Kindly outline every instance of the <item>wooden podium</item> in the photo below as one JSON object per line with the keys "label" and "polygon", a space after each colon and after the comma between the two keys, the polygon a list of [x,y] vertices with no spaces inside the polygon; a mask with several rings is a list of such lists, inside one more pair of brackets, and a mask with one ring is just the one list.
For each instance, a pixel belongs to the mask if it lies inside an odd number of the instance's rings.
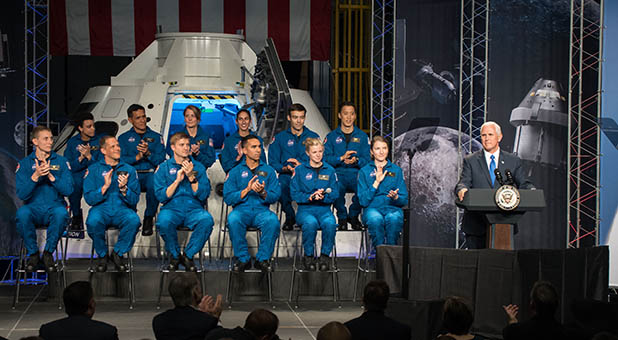
{"label": "wooden podium", "polygon": [[513,242],[514,226],[525,213],[529,211],[541,211],[545,206],[544,194],[542,190],[519,190],[520,196],[520,200],[519,204],[515,209],[508,211],[499,208],[495,198],[497,189],[470,189],[466,192],[463,202],[456,198],[455,202],[457,206],[471,212],[475,212],[481,214],[487,224],[487,248],[513,250]]}

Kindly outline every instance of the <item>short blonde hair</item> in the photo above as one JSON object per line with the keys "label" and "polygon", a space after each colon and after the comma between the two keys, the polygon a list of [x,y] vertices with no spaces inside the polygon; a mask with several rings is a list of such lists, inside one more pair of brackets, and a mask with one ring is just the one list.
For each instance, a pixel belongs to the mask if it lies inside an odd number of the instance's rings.
{"label": "short blonde hair", "polygon": [[305,149],[308,153],[309,152],[311,147],[314,146],[322,146],[323,148],[323,144],[321,140],[317,138],[308,138],[302,143],[305,145]]}

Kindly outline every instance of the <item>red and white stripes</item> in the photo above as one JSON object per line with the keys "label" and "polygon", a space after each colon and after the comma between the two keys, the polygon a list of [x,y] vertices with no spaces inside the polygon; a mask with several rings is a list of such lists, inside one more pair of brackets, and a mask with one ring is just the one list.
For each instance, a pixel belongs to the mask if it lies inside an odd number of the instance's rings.
{"label": "red and white stripes", "polygon": [[134,56],[144,50],[153,40],[159,26],[163,32],[196,32],[235,33],[243,29],[248,44],[256,51],[262,49],[266,37],[272,37],[281,60],[328,60],[330,56],[330,35],[331,13],[330,0],[50,0],[50,49],[52,55]]}

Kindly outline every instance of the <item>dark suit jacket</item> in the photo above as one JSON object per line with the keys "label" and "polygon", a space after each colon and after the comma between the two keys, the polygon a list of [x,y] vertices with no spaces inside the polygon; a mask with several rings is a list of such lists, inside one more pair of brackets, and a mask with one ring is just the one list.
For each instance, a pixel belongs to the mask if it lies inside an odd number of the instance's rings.
{"label": "dark suit jacket", "polygon": [[553,319],[545,320],[533,317],[533,318],[527,321],[511,324],[507,326],[503,329],[503,339],[506,340],[559,340],[566,340],[570,338],[564,327],[558,322]]}
{"label": "dark suit jacket", "polygon": [[346,322],[345,325],[348,328],[352,335],[352,340],[371,340],[378,339],[401,340],[409,340],[411,337],[411,328],[407,325],[401,323],[385,316],[383,312],[371,311],[366,311],[359,317]]}
{"label": "dark suit jacket", "polygon": [[[497,188],[500,184],[496,181],[492,187],[488,166],[484,154],[484,150],[480,150],[464,158],[460,180],[455,189],[455,195],[463,188]],[[500,171],[504,180],[506,180],[505,172],[508,168],[512,174],[517,188],[524,189],[530,189],[534,187],[526,175],[520,158],[513,154],[500,150],[497,167]],[[465,212],[462,223],[462,231],[470,235],[484,235],[486,232],[486,223],[482,215],[475,213]]]}
{"label": "dark suit jacket", "polygon": [[217,327],[218,319],[191,306],[176,307],[159,314],[153,318],[152,325],[155,336],[157,340],[165,340],[169,339],[180,340],[203,340],[206,336],[208,332]]}
{"label": "dark suit jacket", "polygon": [[82,339],[97,340],[118,340],[118,335],[116,327],[100,321],[93,320],[85,315],[74,315],[42,325],[39,331],[39,336],[46,340],[69,340],[73,339],[78,340]]}

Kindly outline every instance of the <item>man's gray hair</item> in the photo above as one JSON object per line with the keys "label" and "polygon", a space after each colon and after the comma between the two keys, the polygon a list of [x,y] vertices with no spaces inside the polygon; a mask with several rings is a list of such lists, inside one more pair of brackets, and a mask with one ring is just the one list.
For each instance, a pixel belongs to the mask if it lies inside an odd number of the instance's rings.
{"label": "man's gray hair", "polygon": [[493,121],[488,121],[483,124],[482,125],[480,130],[482,131],[482,129],[486,126],[494,126],[495,130],[498,135],[500,135],[502,134],[500,125]]}

